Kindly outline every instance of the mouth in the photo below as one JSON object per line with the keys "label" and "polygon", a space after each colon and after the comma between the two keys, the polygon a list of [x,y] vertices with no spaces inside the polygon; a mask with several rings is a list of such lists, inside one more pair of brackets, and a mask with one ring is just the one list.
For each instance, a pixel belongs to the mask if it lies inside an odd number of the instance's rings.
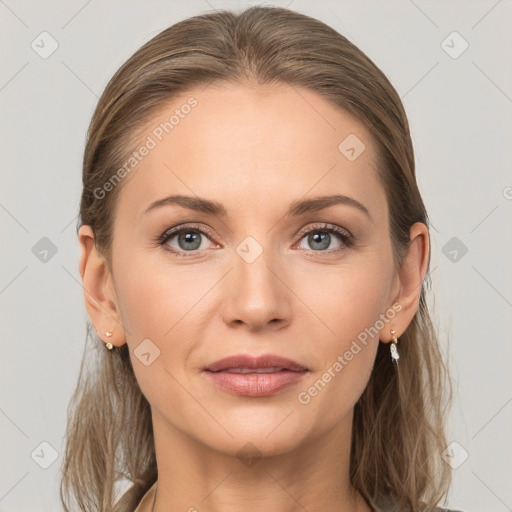
{"label": "mouth", "polygon": [[258,356],[252,356],[244,354],[237,355],[224,358],[208,365],[205,370],[210,372],[229,371],[233,370],[238,373],[261,372],[274,372],[286,370],[289,371],[303,371],[309,369],[293,360],[283,357],[271,354],[266,354]]}
{"label": "mouth", "polygon": [[217,387],[231,394],[252,397],[261,397],[273,395],[298,383],[309,370],[304,366],[290,359],[272,355],[255,356],[239,355],[222,359],[207,366],[203,372]]}
{"label": "mouth", "polygon": [[[228,373],[246,374],[251,373],[263,374],[264,373],[273,373],[283,371],[293,371],[286,368],[269,367],[271,368],[228,368],[224,370],[219,370]],[[217,371],[213,373],[218,373],[218,371]]]}

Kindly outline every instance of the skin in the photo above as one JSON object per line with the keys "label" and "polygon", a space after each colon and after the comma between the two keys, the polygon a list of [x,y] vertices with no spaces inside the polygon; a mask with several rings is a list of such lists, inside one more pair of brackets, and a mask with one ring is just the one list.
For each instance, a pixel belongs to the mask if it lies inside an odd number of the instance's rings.
{"label": "skin", "polygon": [[[410,231],[411,242],[401,268],[396,267],[392,257],[386,196],[376,173],[374,144],[363,125],[313,92],[285,85],[268,87],[229,84],[192,89],[167,105],[151,120],[142,138],[192,95],[199,103],[143,160],[122,186],[115,215],[111,273],[104,259],[94,249],[92,228],[83,225],[78,232],[81,249],[80,267],[87,310],[101,338],[118,346],[128,343],[137,381],[151,406],[158,468],[158,491],[154,510],[245,511],[371,511],[366,501],[350,485],[348,475],[353,408],[368,382],[379,342],[390,343],[392,328],[399,338],[415,314],[427,267],[428,233],[424,224],[414,224]],[[300,383],[273,396],[255,398],[232,395],[212,385],[201,369],[224,356],[239,354],[279,354],[303,364],[310,370]],[[382,328],[306,406],[296,397],[318,380],[364,331],[397,302],[403,308]],[[199,254],[178,258],[154,241],[167,229],[190,222],[210,230],[211,238],[202,234]],[[336,193],[352,197],[367,207],[370,217],[347,203],[289,218],[284,214],[292,201]],[[222,203],[229,214],[224,218],[169,204],[142,215],[152,202],[172,194],[197,196]],[[339,226],[351,232],[354,244],[347,246],[333,234],[327,249],[296,232],[303,228],[318,228],[323,222]],[[365,143],[366,149],[355,161],[349,161],[337,147],[351,133]],[[264,252],[250,264],[235,251],[247,236],[253,236]],[[145,338],[160,349],[160,355],[147,367],[132,353]],[[248,466],[237,454],[249,441],[257,452],[256,462]],[[175,235],[166,245],[186,252]],[[103,334],[110,329],[114,334],[109,340]]]}

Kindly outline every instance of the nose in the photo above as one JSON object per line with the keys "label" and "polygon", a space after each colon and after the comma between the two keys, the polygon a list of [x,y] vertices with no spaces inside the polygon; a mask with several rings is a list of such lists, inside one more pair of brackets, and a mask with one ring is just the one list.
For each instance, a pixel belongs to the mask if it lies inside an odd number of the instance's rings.
{"label": "nose", "polygon": [[225,295],[223,314],[225,322],[234,327],[245,325],[250,331],[258,331],[264,329],[281,329],[288,325],[291,319],[291,302],[293,294],[287,284],[287,275],[278,261],[267,256],[268,251],[264,250],[258,258],[250,263],[236,253],[234,259],[234,269],[230,272]]}

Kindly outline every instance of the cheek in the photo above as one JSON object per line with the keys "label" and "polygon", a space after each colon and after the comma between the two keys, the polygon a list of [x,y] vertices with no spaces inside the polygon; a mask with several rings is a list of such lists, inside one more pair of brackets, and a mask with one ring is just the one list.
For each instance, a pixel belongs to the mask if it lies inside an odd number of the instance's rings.
{"label": "cheek", "polygon": [[[161,263],[156,262],[143,255],[133,255],[128,259],[116,263],[116,289],[120,313],[136,378],[142,393],[153,406],[161,410],[182,410],[184,405],[183,400],[187,399],[178,383],[184,381],[184,364],[198,334],[194,329],[194,320],[199,308],[195,305],[205,291],[191,284],[191,276],[183,267],[171,269],[168,265],[164,268]],[[143,353],[150,354],[144,363]],[[210,286],[208,278],[203,284]],[[198,284],[197,278],[193,283]]]}
{"label": "cheek", "polygon": [[[323,326],[310,330],[310,323],[306,322],[303,332],[308,332],[318,357],[318,365],[311,376],[298,391],[297,401],[305,407],[304,412],[313,417],[321,415],[325,425],[334,425],[352,409],[363,392],[370,377],[379,342],[379,334],[375,325],[382,311],[383,301],[379,299],[375,281],[364,276],[357,280],[358,275],[353,275],[346,279],[340,275],[337,283],[333,284],[331,279],[329,285],[324,288],[326,295],[318,294],[312,309],[319,312],[318,316],[322,319]],[[319,328],[326,335],[318,336]]]}
{"label": "cheek", "polygon": [[384,312],[388,305],[387,300],[389,294],[390,278],[390,270],[385,262],[374,255],[368,255],[367,258],[359,258],[356,264],[347,263],[342,266],[318,267],[310,267],[307,272],[302,272],[302,276],[307,275],[307,279],[297,275],[294,289],[306,308],[309,317],[313,319],[318,333],[323,331],[324,339],[334,341],[338,340],[341,346],[333,345],[339,349],[343,348],[343,344],[352,339],[367,328],[374,325],[380,314]]}
{"label": "cheek", "polygon": [[[364,264],[360,258],[358,264],[332,268],[329,273],[323,269],[313,274],[309,274],[307,283],[303,283],[299,296],[308,297],[307,304],[316,315],[308,314],[317,321],[316,316],[319,320],[318,326],[312,328],[312,322],[306,322],[303,332],[307,332],[311,342],[315,344],[320,363],[309,380],[301,388],[302,395],[298,396],[298,402],[309,407],[312,413],[316,408],[323,410],[330,420],[336,421],[355,404],[366,386],[371,373],[379,341],[379,331],[384,323],[381,314],[386,313],[390,275],[385,258],[378,258],[368,254]],[[319,332],[325,333],[318,337]]]}
{"label": "cheek", "polygon": [[[329,430],[352,410],[366,387],[372,371],[377,345],[368,343],[367,345],[360,344],[359,348],[347,347],[347,351],[341,351],[333,354],[328,363],[322,371],[316,373],[298,390],[297,399],[302,414],[311,419],[321,418],[316,427],[321,432]],[[350,359],[346,356],[350,353]]]}
{"label": "cheek", "polygon": [[133,342],[142,337],[148,337],[163,342],[172,335],[174,328],[192,310],[204,294],[204,289],[211,286],[212,276],[207,276],[200,277],[197,271],[189,270],[184,266],[172,266],[154,258],[141,256],[132,257],[127,261],[120,261],[116,270],[116,289],[118,293],[118,301],[123,324],[128,332],[128,336]]}

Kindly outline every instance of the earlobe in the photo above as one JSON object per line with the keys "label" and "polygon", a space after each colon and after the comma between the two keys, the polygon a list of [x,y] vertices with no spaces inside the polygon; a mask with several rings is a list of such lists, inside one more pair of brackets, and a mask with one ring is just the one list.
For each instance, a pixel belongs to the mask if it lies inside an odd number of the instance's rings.
{"label": "earlobe", "polygon": [[391,327],[387,326],[381,333],[380,340],[386,343],[392,341],[393,337],[391,333],[391,329],[395,331],[397,337],[400,337],[414,317],[418,308],[423,282],[428,268],[429,252],[429,237],[427,225],[417,222],[410,229],[410,241],[398,273],[399,288],[399,292],[394,302],[401,305],[400,311],[396,315],[391,323]]}
{"label": "earlobe", "polygon": [[[98,253],[94,241],[94,234],[91,226],[84,225],[80,227],[78,234],[81,250],[79,269],[82,281],[86,310],[100,338],[104,341],[117,346],[124,344],[124,334],[112,277],[105,258]],[[107,331],[113,333],[111,336],[106,336]]]}

